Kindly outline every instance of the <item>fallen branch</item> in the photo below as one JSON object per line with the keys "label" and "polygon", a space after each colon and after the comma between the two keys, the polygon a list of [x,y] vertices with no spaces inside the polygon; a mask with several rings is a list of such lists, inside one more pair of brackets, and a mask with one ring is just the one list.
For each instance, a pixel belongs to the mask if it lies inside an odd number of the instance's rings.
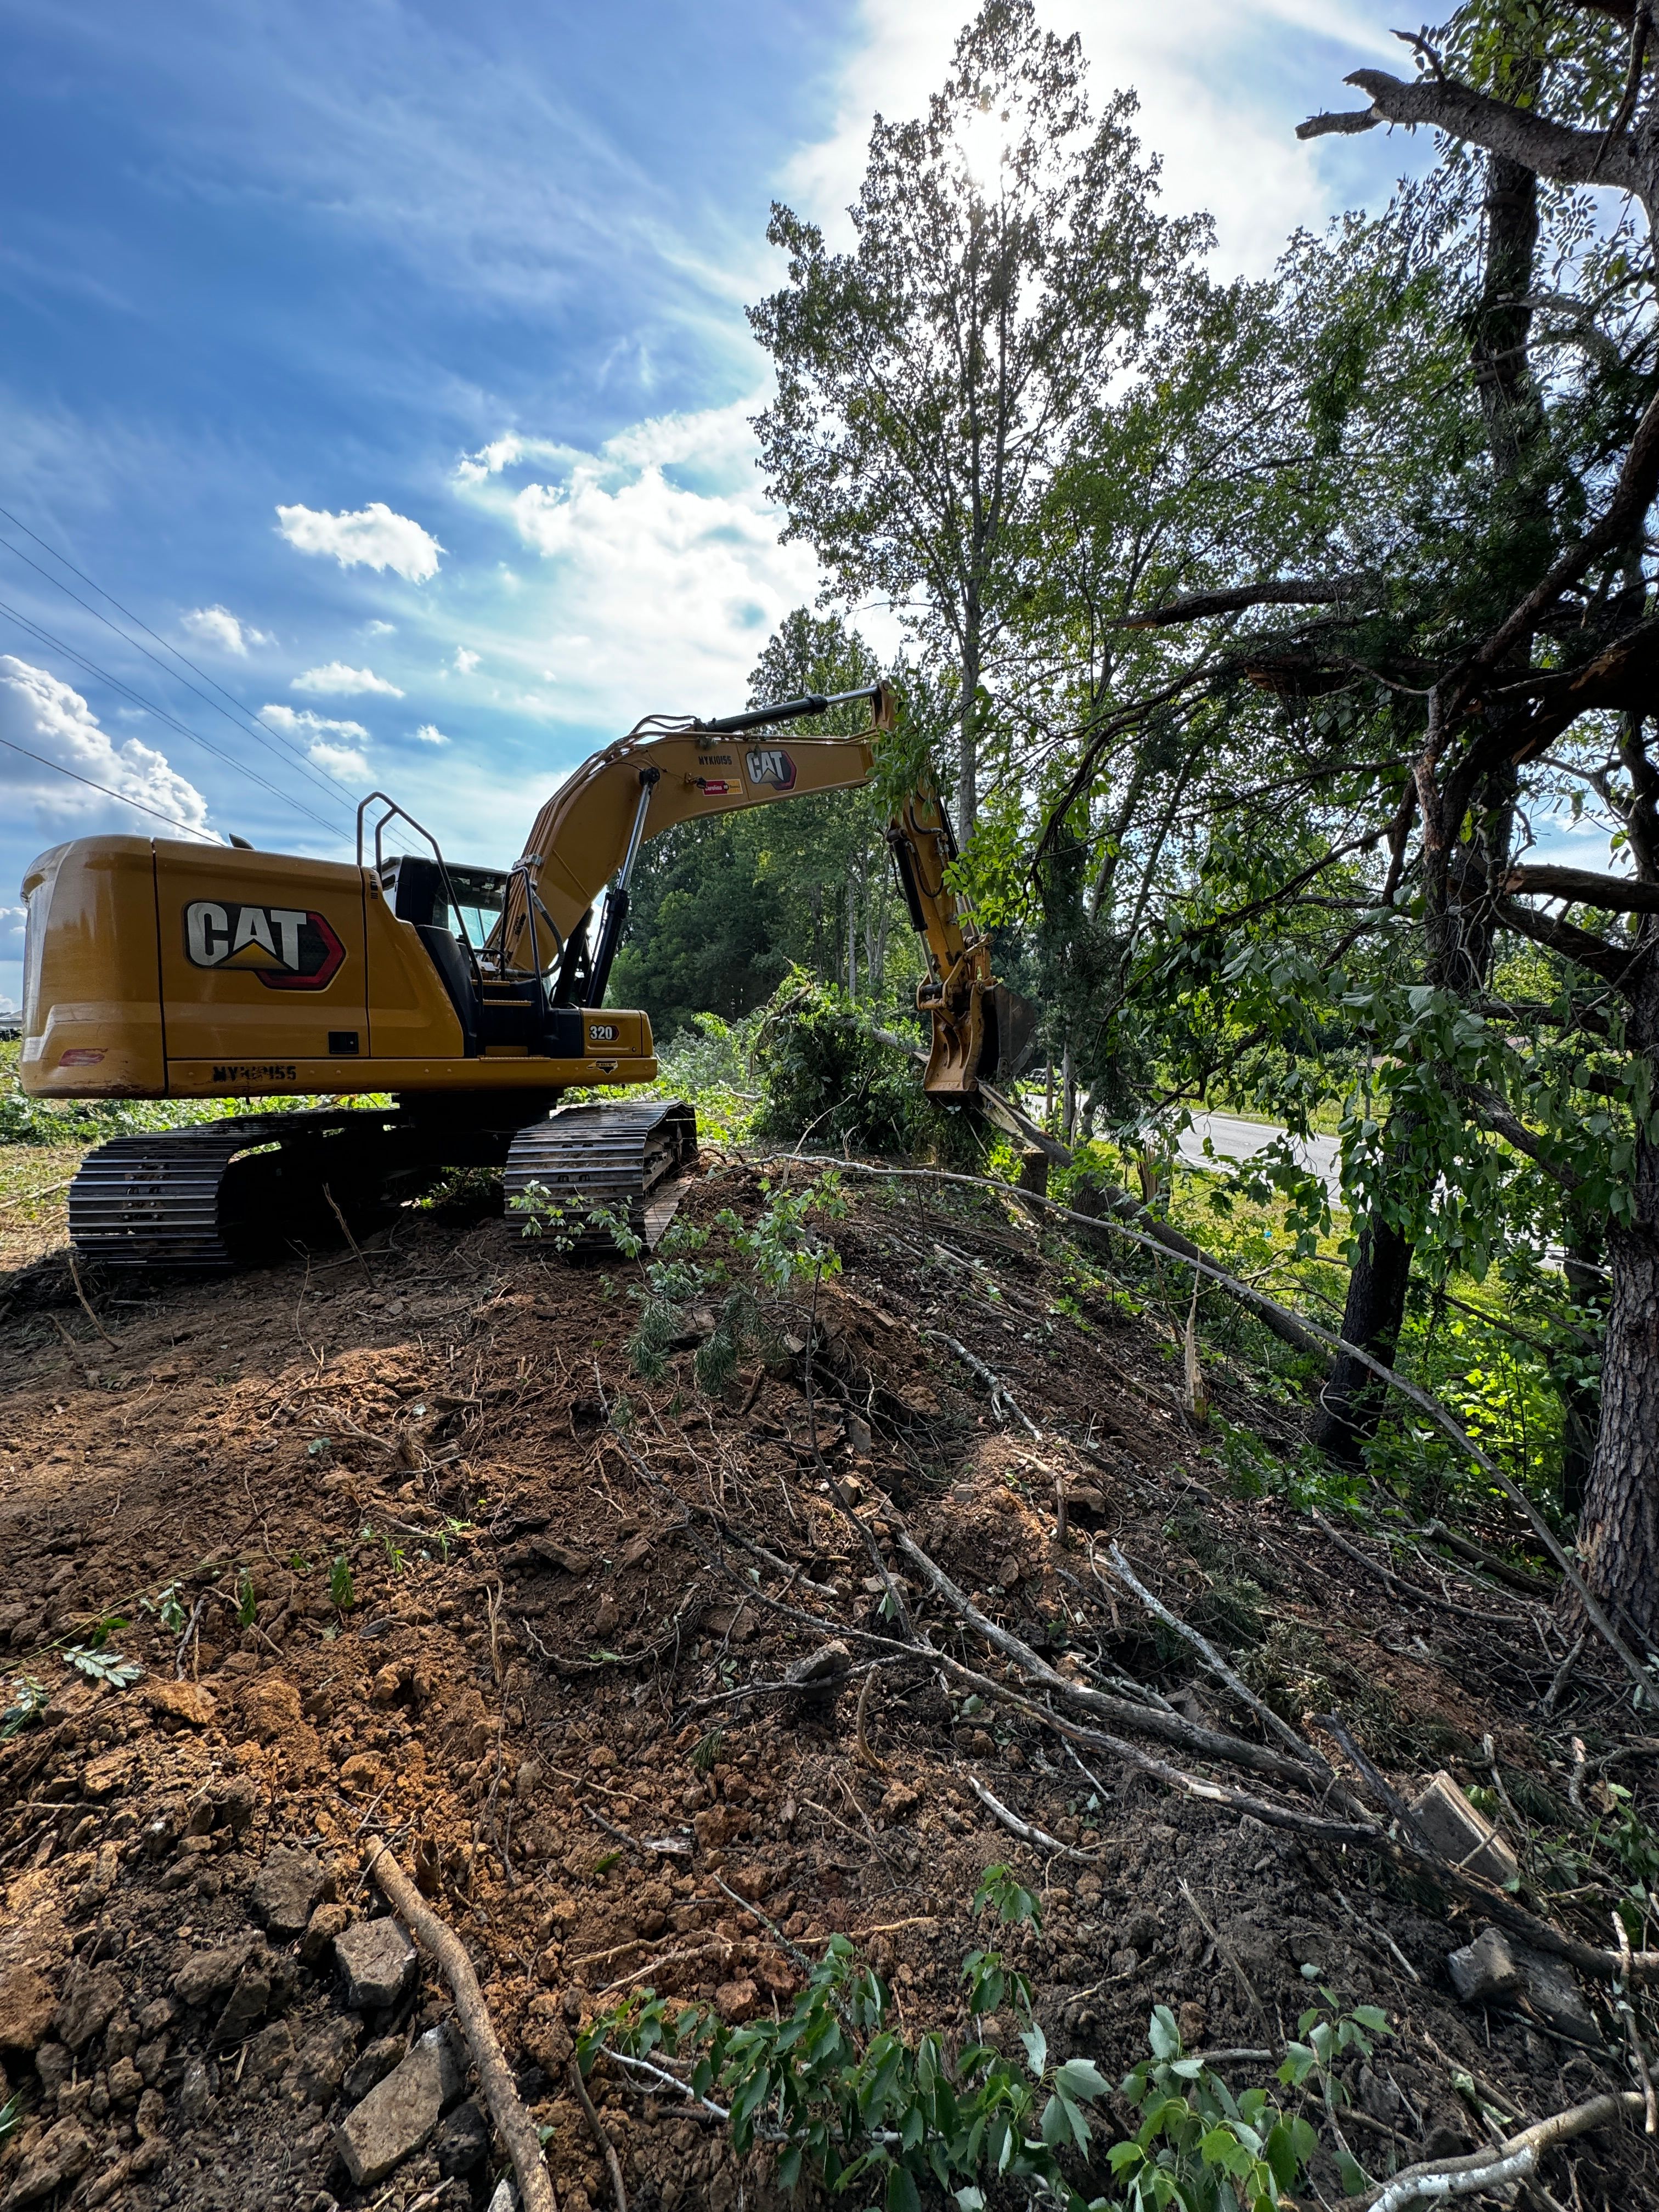
{"label": "fallen branch", "polygon": [[898,1547],[915,1564],[939,1596],[963,1619],[984,1641],[1012,1660],[1045,1689],[1085,1711],[1134,1729],[1161,1741],[1307,1789],[1315,1778],[1305,1750],[1295,1761],[1275,1751],[1205,1727],[1159,1708],[1136,1704],[1078,1682],[1053,1668],[1018,1637],[986,1617],[907,1533],[900,1532]]}
{"label": "fallen branch", "polygon": [[1310,1508],[1310,1516],[1331,1542],[1363,1570],[1407,1600],[1437,1606],[1454,1614],[1483,1625],[1513,1626],[1520,1625],[1517,1616],[1481,1613],[1408,1583],[1389,1568],[1370,1558],[1332,1527],[1316,1508]]}
{"label": "fallen branch", "polygon": [[998,1376],[981,1359],[955,1338],[942,1331],[927,1329],[921,1333],[932,1336],[951,1350],[989,1389],[994,1411],[1000,1414],[1006,1411],[1019,1420],[1034,1440],[1042,1441],[1042,1433],[1030,1419]]}
{"label": "fallen branch", "polygon": [[364,1870],[441,1967],[453,1995],[459,2024],[477,2069],[491,2119],[512,2160],[524,2212],[558,2212],[557,2197],[544,2160],[536,2126],[521,2100],[501,2048],[469,1955],[458,1936],[426,1903],[386,1843],[375,1840],[367,1855]]}
{"label": "fallen branch", "polygon": [[1547,2118],[1498,2143],[1460,2156],[1411,2166],[1361,2196],[1343,2200],[1343,2212],[1410,2212],[1410,2209],[1529,2179],[1549,2149],[1614,2119],[1644,2109],[1643,2095],[1633,2092],[1607,2093]]}
{"label": "fallen branch", "polygon": [[1033,1825],[1024,1821],[998,1799],[975,1773],[969,1771],[966,1778],[975,1796],[1011,1833],[1031,1848],[1083,1864],[1096,1864],[1098,1856],[1078,1850]]}
{"label": "fallen branch", "polygon": [[1205,1934],[1230,1966],[1256,2015],[1267,2023],[1268,2016],[1260,1996],[1238,1958],[1203,1911],[1185,1879],[1181,1878],[1177,1885],[1181,1893]]}
{"label": "fallen branch", "polygon": [[1116,1541],[1113,1541],[1109,1556],[1115,1571],[1152,1615],[1188,1642],[1228,1689],[1288,1747],[1294,1757],[1326,1778],[1330,1774],[1329,1764],[1277,1713],[1251,1690],[1199,1632],[1157,1599],[1135,1576]]}
{"label": "fallen branch", "polygon": [[573,2057],[568,2065],[568,2076],[597,2144],[602,2151],[610,2175],[618,2212],[629,2212],[627,2195],[620,2165],[614,2145],[600,2121],[586,2087],[578,2062]]}

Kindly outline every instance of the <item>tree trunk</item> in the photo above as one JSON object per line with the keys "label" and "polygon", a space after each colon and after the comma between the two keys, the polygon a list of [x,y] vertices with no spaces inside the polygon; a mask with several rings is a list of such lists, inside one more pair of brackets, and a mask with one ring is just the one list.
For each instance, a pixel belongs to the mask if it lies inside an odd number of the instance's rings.
{"label": "tree trunk", "polygon": [[[1357,1257],[1350,1278],[1341,1331],[1343,1338],[1392,1366],[1402,1320],[1412,1261],[1412,1245],[1400,1231],[1373,1218],[1360,1231]],[[1320,1448],[1347,1464],[1359,1464],[1364,1443],[1376,1430],[1385,1389],[1358,1360],[1340,1353],[1321,1394],[1314,1439]]]}
{"label": "tree trunk", "polygon": [[964,627],[958,738],[957,806],[957,844],[965,850],[975,825],[977,803],[977,767],[978,693],[981,674],[979,611],[970,594]]}
{"label": "tree trunk", "polygon": [[[1631,1220],[1609,1222],[1607,1249],[1611,1279],[1602,1370],[1601,1419],[1588,1490],[1580,1519],[1579,1549],[1588,1583],[1607,1606],[1626,1613],[1644,1636],[1659,1640],[1659,1147],[1638,1127]],[[1646,974],[1631,995],[1630,1033],[1653,1062],[1659,1060],[1659,947],[1649,953]]]}
{"label": "tree trunk", "polygon": [[[1575,1369],[1559,1384],[1563,1411],[1563,1435],[1559,1482],[1561,1510],[1576,1520],[1582,1513],[1594,1460],[1599,1422],[1599,1390],[1595,1382],[1580,1379]],[[1601,1217],[1574,1221],[1565,1253],[1564,1274],[1578,1320],[1588,1333],[1599,1334],[1606,1329],[1607,1300],[1604,1269],[1607,1246]]]}

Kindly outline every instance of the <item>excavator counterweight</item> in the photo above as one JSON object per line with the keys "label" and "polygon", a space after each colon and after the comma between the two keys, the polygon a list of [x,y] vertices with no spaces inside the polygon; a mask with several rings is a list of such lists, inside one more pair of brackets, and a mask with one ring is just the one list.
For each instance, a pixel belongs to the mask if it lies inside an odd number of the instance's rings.
{"label": "excavator counterweight", "polygon": [[[697,1152],[693,1112],[681,1101],[559,1105],[566,1092],[650,1085],[659,1073],[648,1018],[604,1003],[641,846],[675,823],[866,784],[891,720],[891,696],[878,685],[836,697],[815,695],[708,721],[653,717],[582,765],[542,809],[519,860],[505,871],[451,865],[435,838],[383,793],[360,806],[356,864],[130,836],[86,838],[52,848],[27,871],[21,1084],[45,1098],[273,1100],[273,1110],[114,1140],[88,1158],[70,1193],[70,1235],[80,1249],[116,1265],[230,1267],[273,1234],[304,1243],[455,1165],[502,1166],[510,1195],[535,1190],[576,1224],[570,1243],[592,1243],[587,1210],[623,1207],[648,1239],[657,1234]],[[988,944],[947,880],[955,846],[937,794],[924,781],[896,809],[888,836],[913,923],[926,939],[929,972],[917,996],[933,1032],[924,1088],[960,1100],[992,1073],[999,1024]],[[793,736],[790,724],[850,702],[868,700],[870,723],[852,736]],[[389,1094],[396,1104],[282,1111],[276,1100]],[[423,850],[386,851],[392,825]]]}

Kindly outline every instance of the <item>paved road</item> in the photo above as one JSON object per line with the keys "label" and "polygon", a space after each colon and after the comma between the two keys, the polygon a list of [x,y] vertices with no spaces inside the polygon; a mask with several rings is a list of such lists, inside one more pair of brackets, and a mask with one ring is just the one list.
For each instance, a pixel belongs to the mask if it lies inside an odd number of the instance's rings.
{"label": "paved road", "polygon": [[[1245,1160],[1267,1147],[1284,1130],[1273,1126],[1216,1112],[1195,1115],[1192,1127],[1182,1133],[1178,1148],[1180,1157],[1189,1164],[1201,1167],[1214,1164],[1205,1158],[1204,1146],[1206,1137],[1218,1159]],[[1333,1136],[1317,1134],[1295,1142],[1293,1149],[1301,1164],[1323,1177],[1334,1204],[1341,1202],[1338,1140]]]}

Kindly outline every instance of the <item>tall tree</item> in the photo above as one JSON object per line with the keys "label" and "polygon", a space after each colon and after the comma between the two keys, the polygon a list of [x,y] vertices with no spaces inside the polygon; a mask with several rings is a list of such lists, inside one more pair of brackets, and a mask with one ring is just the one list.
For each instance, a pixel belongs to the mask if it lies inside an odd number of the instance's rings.
{"label": "tall tree", "polygon": [[755,422],[769,488],[789,517],[785,535],[811,541],[838,587],[849,597],[886,596],[954,673],[956,816],[964,845],[977,817],[987,686],[1030,555],[1030,527],[1092,394],[1133,356],[1164,283],[1204,234],[1202,223],[1161,219],[1151,209],[1158,165],[1143,161],[1129,127],[1133,96],[1119,93],[1095,123],[1085,94],[1079,44],[1042,30],[1031,0],[988,0],[957,42],[951,74],[922,118],[896,124],[876,118],[848,253],[830,252],[818,228],[776,204],[768,237],[789,257],[787,283],[750,311],[752,325],[776,365],[778,398]]}

